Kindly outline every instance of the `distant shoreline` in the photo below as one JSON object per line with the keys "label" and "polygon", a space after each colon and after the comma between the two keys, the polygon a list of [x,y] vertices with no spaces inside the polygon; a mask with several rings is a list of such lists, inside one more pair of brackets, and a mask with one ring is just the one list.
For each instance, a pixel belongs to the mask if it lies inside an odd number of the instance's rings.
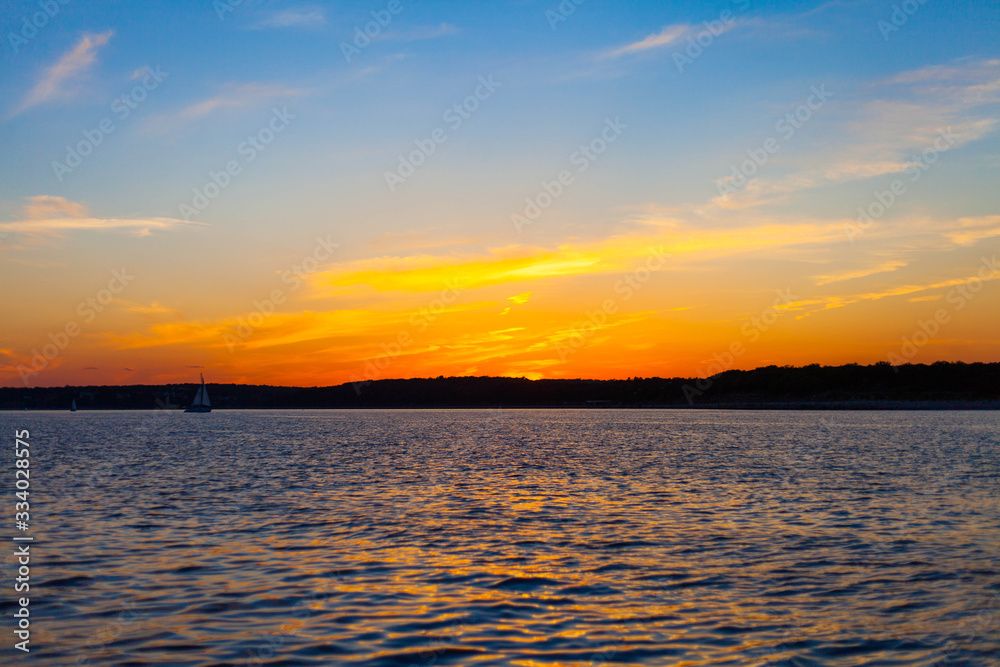
{"label": "distant shoreline", "polygon": [[[939,404],[903,401],[883,404],[874,403],[868,404],[835,403],[817,404],[765,404],[651,405],[616,405],[600,407],[577,405],[551,405],[439,406],[377,406],[355,407],[291,407],[213,408],[212,413],[250,411],[353,411],[376,410],[394,411],[523,410],[565,410],[588,411],[612,410],[699,411],[717,411],[736,412],[740,411],[829,412],[916,412],[920,411],[937,412],[1000,411],[1000,401]],[[76,412],[159,412],[158,408],[111,408],[80,409]],[[48,408],[20,410],[0,408],[0,413],[22,414],[26,412],[37,413],[64,413],[66,409]],[[184,409],[176,408],[166,411],[182,413]]]}
{"label": "distant shoreline", "polygon": [[[264,385],[206,384],[213,409],[456,409],[479,408],[535,409],[584,408],[771,410],[1000,410],[1000,363],[937,362],[930,365],[908,364],[894,367],[884,362],[872,365],[783,367],[769,366],[747,371],[729,370],[707,378],[630,378],[626,380],[534,379],[500,377],[463,377],[381,380],[324,387],[280,387]],[[161,385],[0,388],[0,411],[68,410],[74,400],[79,410],[178,410],[188,405],[194,398],[198,384],[188,383]]]}

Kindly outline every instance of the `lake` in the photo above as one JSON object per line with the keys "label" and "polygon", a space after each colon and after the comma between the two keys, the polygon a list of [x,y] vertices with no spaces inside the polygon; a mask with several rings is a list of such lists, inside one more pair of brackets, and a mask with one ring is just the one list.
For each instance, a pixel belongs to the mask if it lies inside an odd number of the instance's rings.
{"label": "lake", "polygon": [[[205,416],[170,412],[2,412],[5,516],[4,660],[38,664],[303,665],[766,665],[1000,665],[1000,412],[812,412],[683,410],[369,410],[365,411],[218,411]],[[31,656],[14,651],[14,452],[14,429],[31,430]]]}

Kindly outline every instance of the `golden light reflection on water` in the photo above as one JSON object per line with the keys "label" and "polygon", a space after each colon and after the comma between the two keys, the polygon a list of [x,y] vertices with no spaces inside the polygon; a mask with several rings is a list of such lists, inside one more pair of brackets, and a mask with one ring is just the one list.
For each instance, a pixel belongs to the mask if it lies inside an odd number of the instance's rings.
{"label": "golden light reflection on water", "polygon": [[[46,530],[38,535],[56,557],[47,563],[37,599],[51,609],[39,624],[40,664],[59,664],[82,652],[96,665],[137,658],[169,664],[194,657],[193,664],[267,662],[387,664],[764,664],[786,659],[852,664],[885,659],[908,665],[989,653],[996,647],[997,627],[981,624],[973,638],[957,634],[991,602],[1000,545],[997,442],[981,436],[997,426],[997,415],[846,414],[836,435],[816,428],[817,415],[803,413],[516,412],[467,446],[457,447],[482,412],[224,413],[197,432],[179,420],[135,443],[128,461],[79,493],[58,493],[78,480],[81,462],[107,456],[106,441],[121,442],[122,426],[88,414],[86,448],[70,424],[44,423],[65,450],[47,460]],[[946,484],[943,471],[971,462],[971,473]],[[114,619],[124,601],[134,605],[135,619],[121,626]],[[907,446],[930,440],[948,443],[936,449]],[[138,426],[146,416],[117,416]],[[960,635],[959,649],[945,648]]]}

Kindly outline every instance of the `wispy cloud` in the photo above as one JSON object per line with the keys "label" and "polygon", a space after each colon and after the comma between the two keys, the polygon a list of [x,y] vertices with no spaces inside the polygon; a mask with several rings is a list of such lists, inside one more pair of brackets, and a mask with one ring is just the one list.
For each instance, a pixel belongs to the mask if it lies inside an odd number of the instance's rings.
{"label": "wispy cloud", "polygon": [[872,267],[844,271],[836,274],[815,276],[814,279],[817,285],[824,285],[836,282],[866,277],[882,273],[895,271],[908,265],[908,262],[903,260],[891,260]]}
{"label": "wispy cloud", "polygon": [[108,42],[113,33],[109,31],[101,34],[85,34],[74,47],[62,56],[59,60],[44,71],[40,79],[11,115],[15,116],[35,106],[49,101],[67,96],[70,92],[68,88],[75,78],[87,71],[95,63],[97,51]]}
{"label": "wispy cloud", "polygon": [[413,293],[439,290],[446,280],[459,280],[464,288],[471,289],[499,284],[528,282],[541,279],[612,273],[629,268],[637,259],[648,256],[651,251],[670,256],[672,264],[688,259],[709,259],[797,245],[838,240],[843,233],[839,223],[827,222],[784,225],[769,223],[739,229],[707,230],[671,221],[648,222],[643,230],[586,243],[566,244],[553,248],[514,246],[494,248],[484,253],[466,256],[417,254],[408,256],[380,257],[352,261],[313,275],[311,281],[321,291],[339,294],[364,286],[383,292]]}
{"label": "wispy cloud", "polygon": [[274,13],[255,24],[253,29],[282,28],[288,28],[292,27],[301,28],[316,27],[326,24],[326,19],[323,9],[319,7],[303,7],[282,10]]}
{"label": "wispy cloud", "polygon": [[983,217],[975,217],[961,218],[957,222],[958,229],[946,234],[949,240],[959,245],[971,245],[982,239],[1000,236],[1000,216],[987,216]]}
{"label": "wispy cloud", "polygon": [[1000,275],[994,273],[986,275],[974,274],[968,274],[962,277],[925,284],[906,284],[889,287],[876,291],[855,294],[830,296],[794,302],[781,307],[790,311],[806,311],[796,317],[800,319],[817,312],[851,305],[862,302],[882,300],[886,298],[911,295],[932,290],[942,289],[967,284],[971,281],[978,280],[985,282],[997,279]]}
{"label": "wispy cloud", "polygon": [[193,120],[209,114],[220,109],[242,107],[261,104],[274,99],[285,97],[300,95],[306,92],[299,89],[294,89],[278,84],[247,83],[249,84],[228,84],[216,95],[191,105],[180,111],[177,116],[186,120]]}
{"label": "wispy cloud", "polygon": [[12,232],[38,236],[58,237],[69,231],[80,230],[107,231],[122,231],[145,236],[150,234],[155,230],[165,230],[180,226],[194,224],[187,221],[169,218],[98,218],[90,216],[85,205],[56,196],[42,195],[29,198],[22,211],[22,219],[0,223],[0,232]]}
{"label": "wispy cloud", "polygon": [[151,234],[153,230],[163,230],[193,223],[182,220],[170,218],[85,218],[60,218],[20,221],[0,223],[0,229],[16,232],[58,235],[62,232],[74,230],[111,230],[128,231],[143,236]]}
{"label": "wispy cloud", "polygon": [[821,186],[899,173],[918,167],[920,154],[927,149],[950,150],[984,138],[1000,125],[992,106],[1000,101],[1000,60],[991,60],[944,66],[937,66],[904,73],[873,83],[866,98],[856,102],[838,102],[842,129],[839,142],[827,142],[819,150],[794,156],[782,156],[782,165],[792,173],[778,178],[754,177],[738,192],[719,196],[713,200],[714,205],[730,209],[746,209],[782,200],[792,193]]}
{"label": "wispy cloud", "polygon": [[405,42],[427,40],[457,34],[459,31],[457,27],[448,23],[442,23],[436,26],[420,26],[407,31],[391,31],[382,34],[379,39]]}
{"label": "wispy cloud", "polygon": [[528,302],[532,293],[530,291],[525,293],[509,297],[507,299],[515,305],[521,305]]}
{"label": "wispy cloud", "polygon": [[149,316],[163,316],[180,317],[181,313],[174,309],[163,305],[155,301],[149,304],[144,304],[119,298],[116,300],[119,308],[124,311]]}
{"label": "wispy cloud", "polygon": [[87,212],[86,206],[77,202],[72,202],[60,196],[40,195],[29,197],[22,210],[23,215],[29,219],[43,219],[57,217],[68,217],[77,218],[86,216]]}
{"label": "wispy cloud", "polygon": [[150,118],[147,122],[147,129],[154,133],[165,133],[218,112],[237,109],[263,107],[272,102],[286,98],[307,95],[309,90],[293,88],[280,84],[269,84],[253,82],[244,84],[230,83],[222,86],[215,94],[172,113],[161,114]]}
{"label": "wispy cloud", "polygon": [[627,55],[664,47],[679,41],[691,30],[691,26],[684,24],[677,24],[664,27],[659,33],[652,34],[643,39],[612,50],[603,55],[607,58],[616,58]]}
{"label": "wispy cloud", "polygon": [[509,314],[514,307],[522,305],[528,302],[531,296],[532,292],[531,291],[506,298],[512,304],[506,308],[499,314],[504,315]]}
{"label": "wispy cloud", "polygon": [[439,248],[465,245],[479,242],[480,239],[469,236],[456,236],[445,234],[439,227],[430,229],[410,230],[399,232],[384,232],[373,238],[370,242],[372,246],[377,247],[383,250],[400,248],[419,249]]}

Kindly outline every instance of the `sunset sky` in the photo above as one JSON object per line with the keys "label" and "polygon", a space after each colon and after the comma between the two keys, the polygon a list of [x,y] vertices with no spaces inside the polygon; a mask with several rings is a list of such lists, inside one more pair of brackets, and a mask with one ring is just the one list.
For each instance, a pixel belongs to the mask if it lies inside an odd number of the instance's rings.
{"label": "sunset sky", "polygon": [[678,2],[373,0],[369,2],[139,2],[4,2],[0,54],[0,306],[0,385],[139,384],[197,381],[314,386],[366,379],[495,374],[536,378],[691,376],[764,365],[1000,360],[1000,131],[1000,5],[994,2]]}

